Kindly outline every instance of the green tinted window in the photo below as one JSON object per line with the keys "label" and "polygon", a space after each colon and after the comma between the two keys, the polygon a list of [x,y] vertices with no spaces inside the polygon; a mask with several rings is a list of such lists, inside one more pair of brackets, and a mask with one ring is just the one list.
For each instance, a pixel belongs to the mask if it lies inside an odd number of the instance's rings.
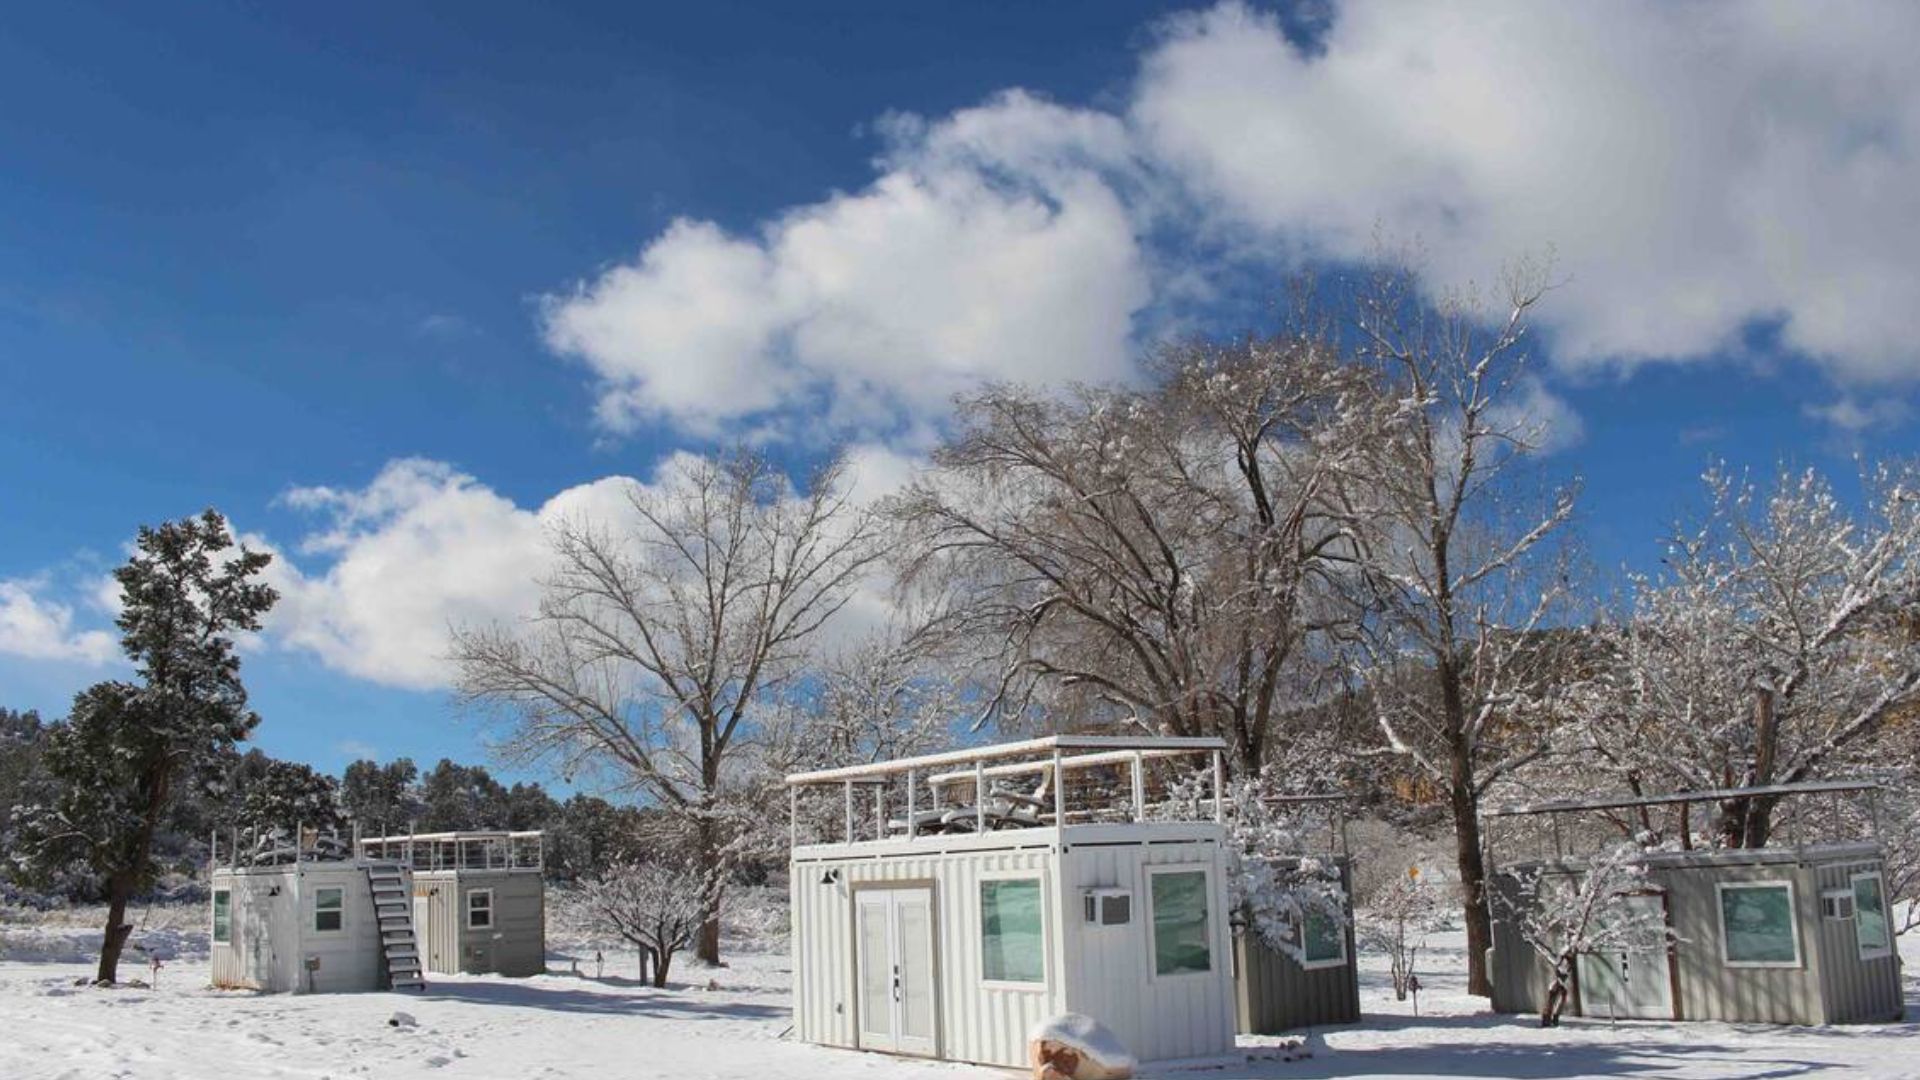
{"label": "green tinted window", "polygon": [[1306,963],[1335,963],[1344,960],[1344,926],[1339,918],[1323,912],[1311,912],[1305,918],[1304,952]]}
{"label": "green tinted window", "polygon": [[1727,964],[1763,966],[1792,966],[1799,961],[1791,887],[1784,882],[1751,885],[1725,886],[1720,891],[1724,957]]}
{"label": "green tinted window", "polygon": [[213,895],[213,922],[212,933],[213,941],[224,943],[231,941],[231,894],[229,890],[216,890]]}
{"label": "green tinted window", "polygon": [[1203,870],[1155,873],[1151,877],[1151,890],[1155,973],[1161,975],[1209,971],[1211,967],[1210,940],[1208,930],[1208,902],[1207,875]]}
{"label": "green tinted window", "polygon": [[1866,874],[1853,877],[1852,883],[1855,911],[1855,929],[1859,951],[1864,955],[1885,953],[1891,949],[1891,938],[1881,880],[1877,875]]}
{"label": "green tinted window", "polygon": [[980,885],[982,922],[983,978],[990,981],[1042,983],[1044,979],[1043,919],[1039,879],[985,880]]}

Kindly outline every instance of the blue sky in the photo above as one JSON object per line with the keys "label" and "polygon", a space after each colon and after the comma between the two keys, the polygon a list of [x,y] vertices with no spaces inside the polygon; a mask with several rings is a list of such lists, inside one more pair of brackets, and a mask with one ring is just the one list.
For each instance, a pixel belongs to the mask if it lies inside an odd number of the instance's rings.
{"label": "blue sky", "polygon": [[1582,531],[1601,566],[1651,565],[1664,525],[1697,504],[1699,471],[1714,456],[1766,471],[1783,459],[1849,473],[1849,453],[1909,453],[1920,329],[1920,84],[1901,52],[1911,8],[1861,4],[1808,23],[1791,7],[1351,3],[1279,9],[1134,4],[528,5],[40,5],[13,13],[1,42],[0,277],[0,703],[58,714],[75,689],[112,671],[98,586],[137,524],[215,506],[279,552],[296,600],[247,661],[266,749],[335,769],[360,752],[479,758],[478,728],[447,705],[433,636],[449,619],[512,615],[527,593],[511,576],[539,511],[590,500],[603,477],[648,477],[663,455],[750,435],[796,460],[843,441],[880,477],[902,476],[940,430],[947,396],[989,377],[1125,379],[1138,347],[1167,333],[1259,322],[1262,293],[1290,270],[1358,258],[1375,230],[1425,240],[1434,282],[1489,278],[1500,261],[1551,247],[1564,280],[1544,315],[1537,405],[1563,420],[1551,468],[1582,479]]}

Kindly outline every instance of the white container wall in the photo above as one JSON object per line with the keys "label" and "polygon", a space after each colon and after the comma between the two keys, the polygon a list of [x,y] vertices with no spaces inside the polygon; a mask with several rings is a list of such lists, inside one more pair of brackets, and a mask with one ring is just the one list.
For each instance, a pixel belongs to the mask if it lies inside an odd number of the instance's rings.
{"label": "white container wall", "polygon": [[[805,1041],[1006,1066],[1025,1064],[1027,1032],[1037,1023],[1069,1010],[1106,1022],[1143,1061],[1213,1056],[1232,1050],[1234,1021],[1230,935],[1226,916],[1220,828],[1204,823],[1137,823],[1073,826],[1065,830],[1040,828],[796,848],[791,872],[796,1034]],[[1163,975],[1155,973],[1153,874],[1186,872],[1168,883],[1181,886],[1204,911],[1204,931],[1189,918],[1181,933],[1204,934],[1205,947],[1182,962],[1188,970]],[[1038,948],[1004,940],[998,906],[1032,899],[1035,882],[1042,926]],[[1130,909],[1126,924],[1087,927],[1083,914],[1087,889],[1126,892]],[[924,964],[932,976],[931,1032],[916,1027],[917,973]],[[913,936],[923,898],[932,915],[932,956],[922,955]],[[991,920],[997,928],[993,949],[984,926]]]}
{"label": "white container wall", "polygon": [[294,993],[378,990],[385,977],[377,922],[365,868],[354,862],[321,862],[282,866],[215,869],[212,877],[213,905],[226,904],[229,940],[212,943],[212,977],[215,985]]}

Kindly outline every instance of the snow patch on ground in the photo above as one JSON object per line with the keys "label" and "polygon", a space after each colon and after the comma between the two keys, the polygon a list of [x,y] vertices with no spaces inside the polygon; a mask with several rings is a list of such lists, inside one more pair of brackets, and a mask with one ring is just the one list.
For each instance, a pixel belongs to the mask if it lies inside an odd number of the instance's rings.
{"label": "snow patch on ground", "polygon": [[[148,933],[177,932],[183,958],[167,963],[156,990],[102,990],[74,984],[90,974],[92,955],[48,961],[0,955],[0,1076],[12,1080],[78,1080],[109,1076],[148,1080],[355,1077],[407,1080],[430,1078],[758,1078],[872,1077],[876,1080],[1004,1080],[1008,1072],[806,1046],[788,1039],[790,970],[784,949],[735,949],[723,969],[677,963],[673,988],[657,991],[632,979],[632,952],[606,950],[604,977],[592,978],[592,941],[559,939],[547,975],[526,979],[437,976],[426,994],[266,995],[209,989],[203,940],[193,954],[202,909],[179,922],[155,917]],[[1298,1052],[1278,1053],[1289,1039],[1247,1038],[1235,1060],[1196,1071],[1149,1067],[1140,1075],[1171,1080],[1312,1080],[1387,1075],[1397,1080],[1654,1076],[1709,1080],[1756,1077],[1912,1078],[1920,1074],[1920,985],[1910,978],[1907,1024],[1821,1029],[1571,1019],[1549,1032],[1527,1018],[1490,1015],[1464,993],[1462,943],[1458,933],[1437,938],[1421,973],[1420,1015],[1393,997],[1382,962],[1362,959],[1364,1023],[1309,1031]],[[70,944],[99,933],[81,926],[8,924],[6,940],[63,935]],[[1910,971],[1920,971],[1920,940],[1902,942]],[[400,1011],[415,1019],[411,1026],[388,1023]],[[583,977],[568,973],[583,960]]]}

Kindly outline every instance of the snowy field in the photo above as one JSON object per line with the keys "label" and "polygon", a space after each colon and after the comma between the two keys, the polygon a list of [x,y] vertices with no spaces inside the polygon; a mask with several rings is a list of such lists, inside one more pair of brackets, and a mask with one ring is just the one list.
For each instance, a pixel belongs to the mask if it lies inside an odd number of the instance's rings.
{"label": "snowy field", "polygon": [[[242,1080],[255,1077],[496,1078],[756,1077],[773,1080],[825,1077],[945,1078],[1006,1077],[1008,1072],[809,1047],[788,1041],[787,959],[779,952],[737,952],[726,970],[683,969],[674,989],[658,991],[617,976],[630,973],[631,956],[610,957],[607,978],[574,977],[566,952],[551,958],[555,974],[524,980],[437,977],[428,994],[276,996],[210,990],[197,910],[154,919],[145,930],[157,950],[178,954],[161,972],[157,989],[98,990],[73,984],[91,971],[78,957],[98,935],[74,925],[0,926],[0,1079],[141,1077],[145,1080]],[[1526,1018],[1489,1016],[1463,994],[1458,935],[1432,950],[1418,1019],[1391,995],[1381,965],[1365,958],[1365,1023],[1310,1032],[1302,1055],[1286,1061],[1266,1046],[1279,1040],[1248,1040],[1236,1060],[1146,1072],[1151,1076],[1207,1078],[1453,1078],[1677,1077],[1681,1078],[1920,1077],[1920,985],[1910,976],[1908,1023],[1873,1027],[1814,1029],[1569,1019],[1557,1032],[1544,1032]],[[1908,970],[1920,973],[1920,942],[1905,941]],[[148,975],[142,960],[123,967],[123,977]],[[396,1011],[410,1015],[413,1025],[390,1026]]]}

